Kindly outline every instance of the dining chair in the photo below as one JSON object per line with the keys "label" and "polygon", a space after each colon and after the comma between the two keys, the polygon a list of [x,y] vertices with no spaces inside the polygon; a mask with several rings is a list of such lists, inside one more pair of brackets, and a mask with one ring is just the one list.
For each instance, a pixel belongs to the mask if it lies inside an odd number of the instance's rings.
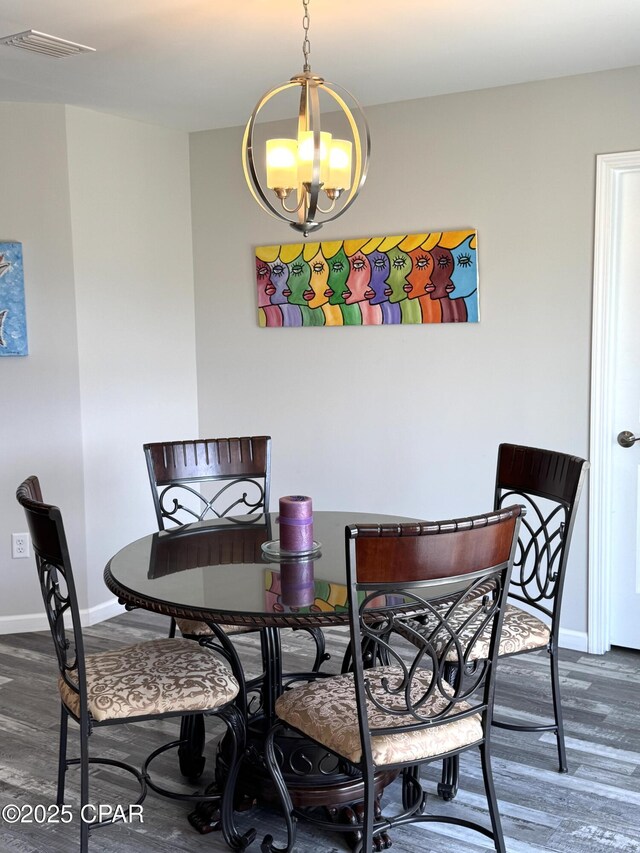
{"label": "dining chair", "polygon": [[[526,507],[527,515],[522,523],[500,641],[499,658],[544,651],[549,655],[551,699],[554,723],[530,723],[494,718],[493,725],[500,728],[525,732],[550,732],[555,735],[560,772],[567,772],[567,763],[560,690],[558,645],[563,594],[570,544],[580,497],[589,463],[582,458],[555,451],[511,444],[500,444],[498,453],[494,503],[495,510],[514,500]],[[458,784],[457,759],[444,762],[442,781],[438,787],[441,797],[449,800],[456,796]]]}
{"label": "dining chair", "polygon": [[[269,509],[271,473],[271,438],[267,436],[253,436],[147,443],[143,445],[158,526],[160,530],[212,519],[228,519],[230,524],[236,524],[235,518],[241,515],[243,527],[248,523],[263,524]],[[202,753],[205,737],[203,717],[184,718],[181,735],[186,744],[179,754],[180,766],[184,776],[198,776],[206,764]],[[214,630],[206,622],[184,618],[171,619],[169,637],[175,637],[176,624],[183,637],[201,642],[216,638]],[[299,628],[309,634],[315,643],[315,655],[311,673],[317,673],[328,657],[324,635],[320,628]],[[219,624],[217,628],[228,636],[252,633],[261,629],[240,626]],[[262,675],[243,685],[249,693],[260,691]],[[236,653],[235,662],[239,668],[240,662]],[[260,642],[266,642],[263,631]]]}
{"label": "dining chair", "polygon": [[[17,488],[17,498],[25,512],[33,547],[42,597],[55,648],[59,672],[60,722],[56,804],[60,807],[64,805],[66,772],[72,766],[80,766],[80,818],[84,806],[90,803],[89,784],[89,765],[115,767],[130,774],[138,781],[140,794],[134,805],[141,805],[149,788],[164,796],[186,801],[219,802],[224,838],[232,848],[241,848],[245,843],[234,827],[233,798],[236,778],[245,742],[243,717],[234,703],[240,686],[227,665],[211,650],[185,639],[160,639],[85,655],[76,589],[63,521],[59,507],[44,503],[38,477],[30,476]],[[221,795],[184,794],[171,791],[151,779],[148,769],[155,758],[170,749],[180,747],[181,741],[172,741],[153,751],[139,769],[118,759],[89,756],[89,739],[95,729],[104,726],[202,714],[215,716],[225,723],[230,753],[229,770]],[[80,757],[67,758],[67,731],[69,718],[78,723],[80,732]],[[80,851],[86,853],[90,834],[94,829],[116,822],[117,818],[89,822],[80,819]]]}
{"label": "dining chair", "polygon": [[[267,436],[202,439],[144,444],[144,449],[158,526],[160,530],[210,518],[234,518],[239,515],[244,516],[242,524],[250,522],[260,523],[269,510],[271,467],[271,438]],[[205,622],[178,618],[171,623],[169,636],[175,636],[176,623],[183,636],[198,639],[211,636],[212,630]],[[325,650],[324,634],[318,629],[306,629],[316,644],[316,653],[312,669],[315,673],[328,656]],[[229,635],[252,632],[257,629],[220,625],[221,629]]]}
{"label": "dining chair", "polygon": [[[278,698],[275,708],[277,719],[266,740],[266,762],[282,802],[287,832],[287,846],[277,847],[270,835],[264,836],[262,853],[293,851],[298,820],[304,819],[325,830],[353,832],[353,825],[339,825],[294,805],[284,777],[296,777],[296,767],[285,767],[277,739],[286,728],[330,751],[351,772],[362,776],[361,836],[354,850],[367,852],[388,845],[387,830],[413,822],[442,821],[473,829],[492,839],[496,852],[504,853],[505,847],[491,769],[491,726],[495,670],[500,629],[519,528],[521,508],[514,505],[496,512],[451,521],[349,526],[346,531],[351,646],[354,650],[352,671],[291,688]],[[427,797],[420,781],[420,765],[479,748],[490,826],[460,816],[425,814]],[[382,815],[376,801],[376,785],[382,774],[403,772],[402,810]],[[477,645],[489,633],[489,648],[471,674],[465,671]],[[450,685],[443,675],[451,664],[457,665],[458,676]],[[414,627],[416,615],[431,626],[429,631],[417,632]],[[446,596],[447,606],[435,603]]]}
{"label": "dining chair", "polygon": [[559,452],[510,444],[500,444],[498,455],[494,505],[496,509],[516,500],[527,508],[527,515],[522,524],[509,593],[510,602],[505,612],[499,652],[501,658],[545,649],[549,655],[551,688],[554,722],[548,725],[533,725],[494,720],[495,726],[514,730],[555,733],[560,772],[568,771],[563,726],[558,659],[558,645],[563,594],[571,539],[580,498],[589,463],[581,458]]}
{"label": "dining chair", "polygon": [[[270,490],[271,456],[271,439],[267,436],[225,438],[149,443],[143,445],[159,530],[208,519],[247,515],[257,521],[268,511]],[[175,636],[176,623],[183,635],[192,638],[208,637],[213,634],[206,622],[184,619],[171,619],[169,637]],[[244,633],[252,630],[234,626],[221,626],[225,633],[232,634]]]}

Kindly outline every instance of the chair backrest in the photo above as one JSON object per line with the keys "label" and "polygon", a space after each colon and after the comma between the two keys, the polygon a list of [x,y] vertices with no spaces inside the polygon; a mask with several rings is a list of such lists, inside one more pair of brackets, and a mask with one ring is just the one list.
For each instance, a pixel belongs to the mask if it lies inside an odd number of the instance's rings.
{"label": "chair backrest", "polygon": [[552,630],[559,620],[570,543],[580,496],[589,463],[582,458],[558,452],[524,446],[501,443],[498,454],[494,506],[497,510],[502,506],[516,502],[527,507],[527,516],[523,521],[511,580],[510,597],[527,604],[552,618]]}
{"label": "chair backrest", "polygon": [[[493,679],[504,605],[517,541],[521,508],[513,505],[500,511],[453,521],[351,526],[347,530],[347,550],[352,648],[362,650],[353,663],[363,755],[370,761],[370,738],[436,726],[478,713],[483,717],[484,732],[489,723],[493,696]],[[366,709],[367,699],[380,713],[380,725],[369,719]],[[371,669],[371,663],[384,663],[385,670]],[[471,673],[465,671],[466,663],[477,661]],[[478,643],[484,643],[482,654],[473,652]],[[490,636],[488,655],[486,650],[487,632]],[[456,679],[450,679],[450,672],[458,672]]]}
{"label": "chair backrest", "polygon": [[[15,497],[24,509],[34,552],[40,586],[46,614],[53,639],[60,675],[70,689],[80,695],[81,713],[86,712],[86,693],[84,651],[78,602],[62,517],[58,507],[44,503],[38,477],[30,476],[18,488]],[[65,628],[65,616],[69,624]]]}
{"label": "chair backrest", "polygon": [[[159,529],[164,529],[169,524],[179,525],[212,517],[219,518],[231,515],[242,515],[268,512],[269,506],[271,455],[271,439],[267,436],[254,437],[222,438],[145,444],[144,449]],[[200,484],[213,484],[203,489]]]}

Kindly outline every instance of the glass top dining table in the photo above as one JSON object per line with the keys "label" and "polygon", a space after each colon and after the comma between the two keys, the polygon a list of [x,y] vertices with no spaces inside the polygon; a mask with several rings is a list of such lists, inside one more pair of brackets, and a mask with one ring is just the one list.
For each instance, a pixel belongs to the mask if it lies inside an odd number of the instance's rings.
{"label": "glass top dining table", "polygon": [[[276,802],[273,786],[260,758],[266,734],[275,718],[275,703],[290,678],[299,679],[301,674],[284,674],[279,629],[287,627],[307,631],[316,639],[317,650],[316,663],[325,660],[322,627],[348,623],[348,608],[345,527],[354,524],[398,523],[416,520],[402,516],[345,512],[315,511],[313,537],[319,548],[314,554],[279,559],[270,552],[277,551],[279,530],[275,514],[219,519],[150,534],[122,548],[107,564],[104,575],[106,586],[129,608],[139,607],[174,617],[206,622],[210,625],[232,625],[259,629],[263,675],[246,686],[249,693],[257,692],[259,699],[254,710],[254,701],[246,700],[249,745],[238,780],[237,795],[244,801]],[[326,750],[311,748],[305,739],[289,736],[278,739],[278,749],[295,771],[284,773],[292,795],[301,806],[329,805],[342,808],[363,800],[362,780],[335,768],[328,773]],[[203,833],[217,827],[217,815],[201,805],[190,816],[191,824]],[[235,662],[234,674],[243,681],[243,664],[234,651],[234,644],[216,628],[217,637]],[[217,773],[225,779],[224,748],[217,754]],[[377,782],[380,792],[397,774],[386,772]],[[298,765],[303,752],[306,771],[301,775]]]}
{"label": "glass top dining table", "polygon": [[352,524],[398,523],[417,520],[403,516],[315,510],[313,539],[319,548],[312,554],[279,557],[277,514],[218,519],[190,524],[177,529],[153,533],[127,545],[110,559],[104,571],[105,584],[126,606],[147,609],[175,617],[256,628],[318,626],[347,622],[347,593],[345,527]]}

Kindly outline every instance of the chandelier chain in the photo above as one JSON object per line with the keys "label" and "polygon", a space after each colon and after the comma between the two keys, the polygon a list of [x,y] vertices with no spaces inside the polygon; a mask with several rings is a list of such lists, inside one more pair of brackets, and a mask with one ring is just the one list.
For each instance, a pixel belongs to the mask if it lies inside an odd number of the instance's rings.
{"label": "chandelier chain", "polygon": [[303,19],[304,39],[302,49],[303,50],[304,62],[303,71],[308,72],[310,71],[310,66],[309,59],[310,51],[309,28],[310,24],[309,7],[309,0],[302,0],[304,11]]}

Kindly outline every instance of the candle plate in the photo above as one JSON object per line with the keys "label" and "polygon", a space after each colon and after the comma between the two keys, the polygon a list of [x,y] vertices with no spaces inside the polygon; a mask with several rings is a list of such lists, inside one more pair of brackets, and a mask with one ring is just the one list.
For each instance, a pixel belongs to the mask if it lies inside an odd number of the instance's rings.
{"label": "candle plate", "polygon": [[280,540],[272,540],[262,543],[261,547],[264,554],[268,557],[272,559],[278,560],[284,557],[291,557],[296,558],[318,556],[321,548],[321,543],[314,540],[311,549],[294,551],[285,550],[280,547]]}

